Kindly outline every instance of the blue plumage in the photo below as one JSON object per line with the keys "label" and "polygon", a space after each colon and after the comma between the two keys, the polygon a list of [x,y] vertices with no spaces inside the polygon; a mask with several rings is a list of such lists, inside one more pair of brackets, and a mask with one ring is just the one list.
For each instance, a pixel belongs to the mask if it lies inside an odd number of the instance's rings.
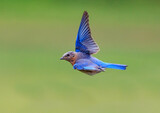
{"label": "blue plumage", "polygon": [[75,51],[77,52],[72,52],[72,51],[65,53],[61,59],[61,60],[65,60],[70,62],[73,66],[73,69],[75,69],[87,74],[92,75],[93,75],[100,72],[105,71],[106,68],[110,68],[114,69],[125,70],[127,66],[127,65],[118,64],[106,63],[90,55],[97,53],[100,50],[98,46],[91,36],[91,33],[89,25],[88,13],[85,11],[83,14],[80,25],[78,32],[75,47],[76,45]]}
{"label": "blue plumage", "polygon": [[89,17],[87,12],[85,11],[82,17],[82,18],[78,32],[76,42],[76,52],[83,52],[87,54],[91,54],[95,53],[99,51],[99,47],[98,46],[95,42],[91,36],[91,32],[89,26],[89,21],[88,17]]}
{"label": "blue plumage", "polygon": [[102,67],[103,68],[110,68],[114,69],[125,70],[127,66],[128,65],[116,64],[110,63],[106,63],[94,57],[91,57],[90,60],[96,64]]}

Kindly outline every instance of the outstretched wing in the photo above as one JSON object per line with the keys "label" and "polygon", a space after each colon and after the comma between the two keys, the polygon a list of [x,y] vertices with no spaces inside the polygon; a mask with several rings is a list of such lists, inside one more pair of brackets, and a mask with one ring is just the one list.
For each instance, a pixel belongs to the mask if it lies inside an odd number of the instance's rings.
{"label": "outstretched wing", "polygon": [[98,52],[99,51],[99,47],[98,46],[91,36],[91,33],[89,25],[89,18],[88,20],[89,16],[88,13],[85,11],[84,11],[81,21],[77,36],[76,43],[76,52],[82,52],[88,54],[93,54]]}

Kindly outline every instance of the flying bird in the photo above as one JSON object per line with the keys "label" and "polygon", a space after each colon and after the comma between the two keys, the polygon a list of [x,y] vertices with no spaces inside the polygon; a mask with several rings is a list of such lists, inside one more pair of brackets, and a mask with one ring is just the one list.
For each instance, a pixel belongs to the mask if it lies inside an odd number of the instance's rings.
{"label": "flying bird", "polygon": [[98,46],[94,40],[93,39],[91,35],[91,31],[89,25],[89,16],[87,12],[88,11],[84,11],[79,28],[76,41],[75,48],[75,53],[74,51],[70,51],[64,54],[60,59],[61,60],[65,60],[71,63],[74,69],[78,70],[89,75],[93,75],[102,72],[104,72],[106,68],[109,68],[122,70],[126,70],[127,65],[118,64],[108,63],[102,61],[92,56],[92,54],[95,54],[100,50]]}

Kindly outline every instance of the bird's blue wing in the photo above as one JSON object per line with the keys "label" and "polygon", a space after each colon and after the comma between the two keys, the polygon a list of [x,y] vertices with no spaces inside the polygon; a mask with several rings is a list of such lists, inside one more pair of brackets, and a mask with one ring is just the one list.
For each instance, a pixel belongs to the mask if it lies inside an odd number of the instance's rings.
{"label": "bird's blue wing", "polygon": [[81,59],[79,60],[74,64],[73,68],[79,70],[97,70],[98,68],[99,67],[88,60],[86,59]]}
{"label": "bird's blue wing", "polygon": [[96,67],[91,65],[89,66],[77,65],[76,64],[72,67],[75,69],[80,70],[88,70],[93,71],[98,69]]}
{"label": "bird's blue wing", "polygon": [[89,18],[88,20],[89,16],[88,13],[85,11],[83,14],[80,25],[78,32],[76,42],[76,46],[75,44],[76,48],[76,52],[82,52],[88,54],[93,54],[98,52],[99,51],[99,47],[98,46],[91,36],[91,33],[89,25]]}
{"label": "bird's blue wing", "polygon": [[83,68],[85,69],[83,70],[90,70],[91,71],[92,70],[93,71],[98,69],[93,66],[87,66]]}

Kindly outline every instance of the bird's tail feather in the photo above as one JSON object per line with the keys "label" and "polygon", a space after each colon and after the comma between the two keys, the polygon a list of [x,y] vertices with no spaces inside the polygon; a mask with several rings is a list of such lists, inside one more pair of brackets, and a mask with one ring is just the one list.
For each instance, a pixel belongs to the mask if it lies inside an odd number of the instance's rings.
{"label": "bird's tail feather", "polygon": [[100,66],[103,68],[109,68],[116,69],[125,70],[127,66],[127,65],[118,64],[106,63],[94,57],[91,57],[91,61]]}
{"label": "bird's tail feather", "polygon": [[104,63],[106,64],[101,67],[108,68],[117,69],[122,70],[126,70],[127,65],[118,64],[106,63]]}

